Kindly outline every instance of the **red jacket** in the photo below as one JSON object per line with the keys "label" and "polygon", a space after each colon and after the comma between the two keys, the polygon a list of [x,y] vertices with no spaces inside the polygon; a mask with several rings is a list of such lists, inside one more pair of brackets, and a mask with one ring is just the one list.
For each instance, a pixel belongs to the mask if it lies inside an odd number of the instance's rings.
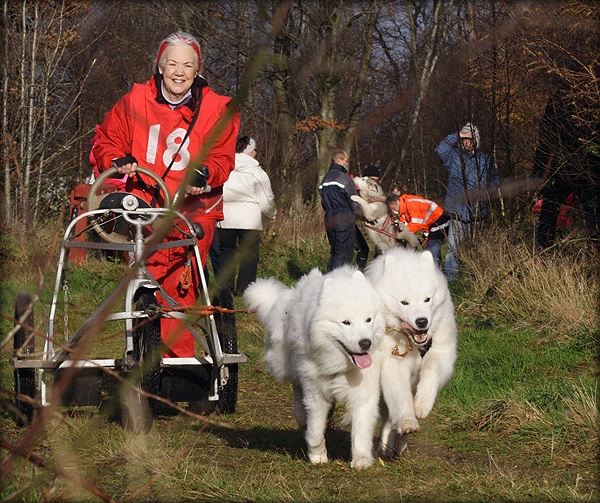
{"label": "red jacket", "polygon": [[440,218],[444,212],[443,208],[438,205],[434,202],[415,195],[402,194],[399,198],[399,210],[398,214],[400,221],[406,224],[406,228],[415,233],[421,230],[428,232],[434,222]]}
{"label": "red jacket", "polygon": [[[100,171],[110,168],[113,159],[131,155],[135,157],[139,165],[163,176],[171,160],[187,131],[194,112],[190,106],[183,105],[173,109],[157,93],[157,80],[153,77],[144,84],[135,84],[132,90],[121,98],[106,115],[98,131],[100,139],[92,148]],[[182,184],[188,167],[203,164],[208,165],[209,175],[208,183],[213,190],[205,195],[187,197],[183,209],[187,212],[216,212],[217,219],[222,219],[222,186],[235,166],[235,148],[240,123],[239,112],[230,108],[231,98],[216,94],[202,80],[197,79],[192,89],[201,100],[200,113],[187,141],[183,146],[165,179],[172,197]],[[153,190],[142,195],[150,202]],[[219,121],[229,113],[226,121]]]}

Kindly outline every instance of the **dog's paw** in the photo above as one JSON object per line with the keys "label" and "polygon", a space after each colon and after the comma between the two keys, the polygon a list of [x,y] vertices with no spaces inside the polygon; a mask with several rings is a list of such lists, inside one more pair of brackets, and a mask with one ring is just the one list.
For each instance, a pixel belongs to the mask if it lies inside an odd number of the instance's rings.
{"label": "dog's paw", "polygon": [[402,455],[406,451],[410,434],[405,434],[403,435],[394,435],[390,440],[391,444],[380,443],[378,447],[377,453],[379,457],[385,460],[392,460]]}
{"label": "dog's paw", "polygon": [[363,456],[352,459],[351,466],[353,469],[360,470],[366,469],[370,467],[373,463],[374,462],[374,458],[369,456]]}
{"label": "dog's paw", "polygon": [[364,201],[361,197],[356,195],[352,195],[351,198],[354,201],[360,204],[361,203]]}
{"label": "dog's paw", "polygon": [[420,428],[418,421],[414,418],[404,418],[400,423],[398,430],[401,435],[406,435],[406,434],[418,432]]}
{"label": "dog's paw", "polygon": [[316,464],[320,464],[327,463],[328,459],[327,452],[309,452],[308,456],[311,463]]}
{"label": "dog's paw", "polygon": [[420,396],[417,392],[417,396],[415,398],[415,414],[417,418],[422,419],[427,417],[431,411],[435,402],[435,398]]}

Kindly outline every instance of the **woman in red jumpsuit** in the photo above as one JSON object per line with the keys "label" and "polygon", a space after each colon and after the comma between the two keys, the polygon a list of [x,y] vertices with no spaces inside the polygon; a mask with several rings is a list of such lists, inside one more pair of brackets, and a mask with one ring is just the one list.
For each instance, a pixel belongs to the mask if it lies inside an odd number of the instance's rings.
{"label": "woman in red jumpsuit", "polygon": [[[188,172],[206,165],[209,178],[194,176],[182,191],[184,197],[179,210],[193,222],[201,223],[205,237],[198,243],[201,257],[204,264],[215,231],[216,221],[223,219],[222,186],[234,168],[235,150],[240,121],[238,112],[231,98],[219,95],[211,90],[204,78],[200,76],[201,58],[198,41],[189,34],[178,32],[170,35],[160,44],[153,76],[144,84],[134,84],[133,89],[121,98],[107,114],[98,130],[98,140],[92,149],[100,171],[116,166],[122,175],[134,173],[138,164],[154,172],[163,178],[172,196],[181,188]],[[193,267],[192,286],[182,278],[188,258],[187,250],[183,248],[156,251],[146,262],[147,269],[161,285],[166,293],[182,306],[196,305],[199,280]],[[194,355],[194,338],[180,320],[161,319],[162,339],[168,349],[165,356],[188,357]],[[153,188],[139,183],[138,177],[129,175],[126,191],[135,193],[151,203],[155,194]],[[168,239],[176,239],[182,236],[175,231],[170,233]],[[210,191],[204,190],[208,184]]]}

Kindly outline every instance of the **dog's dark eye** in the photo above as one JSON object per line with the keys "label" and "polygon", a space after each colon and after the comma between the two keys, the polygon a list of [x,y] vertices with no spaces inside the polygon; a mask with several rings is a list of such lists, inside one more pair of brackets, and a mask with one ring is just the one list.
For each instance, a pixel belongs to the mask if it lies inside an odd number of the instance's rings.
{"label": "dog's dark eye", "polygon": [[367,318],[366,321],[366,323],[370,323],[372,320],[372,318]]}
{"label": "dog's dark eye", "polygon": [[409,305],[409,302],[404,300],[400,302],[402,303],[400,304],[407,306],[405,305]]}
{"label": "dog's dark eye", "polygon": [[344,320],[341,322],[345,325],[349,325],[352,323],[348,320]]}
{"label": "dog's dark eye", "polygon": [[429,297],[427,298],[426,298],[424,302],[426,303],[430,302],[431,298]]}

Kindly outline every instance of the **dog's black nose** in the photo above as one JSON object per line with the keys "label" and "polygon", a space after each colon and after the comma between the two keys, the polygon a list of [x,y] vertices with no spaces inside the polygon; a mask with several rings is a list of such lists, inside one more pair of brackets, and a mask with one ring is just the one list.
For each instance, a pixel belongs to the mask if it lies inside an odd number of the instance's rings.
{"label": "dog's black nose", "polygon": [[372,344],[371,340],[369,339],[361,339],[359,342],[359,344],[360,348],[366,351],[367,350],[369,350]]}
{"label": "dog's black nose", "polygon": [[421,318],[417,318],[415,321],[417,328],[421,329],[425,329],[426,328],[428,323],[428,319],[424,317],[419,317]]}

